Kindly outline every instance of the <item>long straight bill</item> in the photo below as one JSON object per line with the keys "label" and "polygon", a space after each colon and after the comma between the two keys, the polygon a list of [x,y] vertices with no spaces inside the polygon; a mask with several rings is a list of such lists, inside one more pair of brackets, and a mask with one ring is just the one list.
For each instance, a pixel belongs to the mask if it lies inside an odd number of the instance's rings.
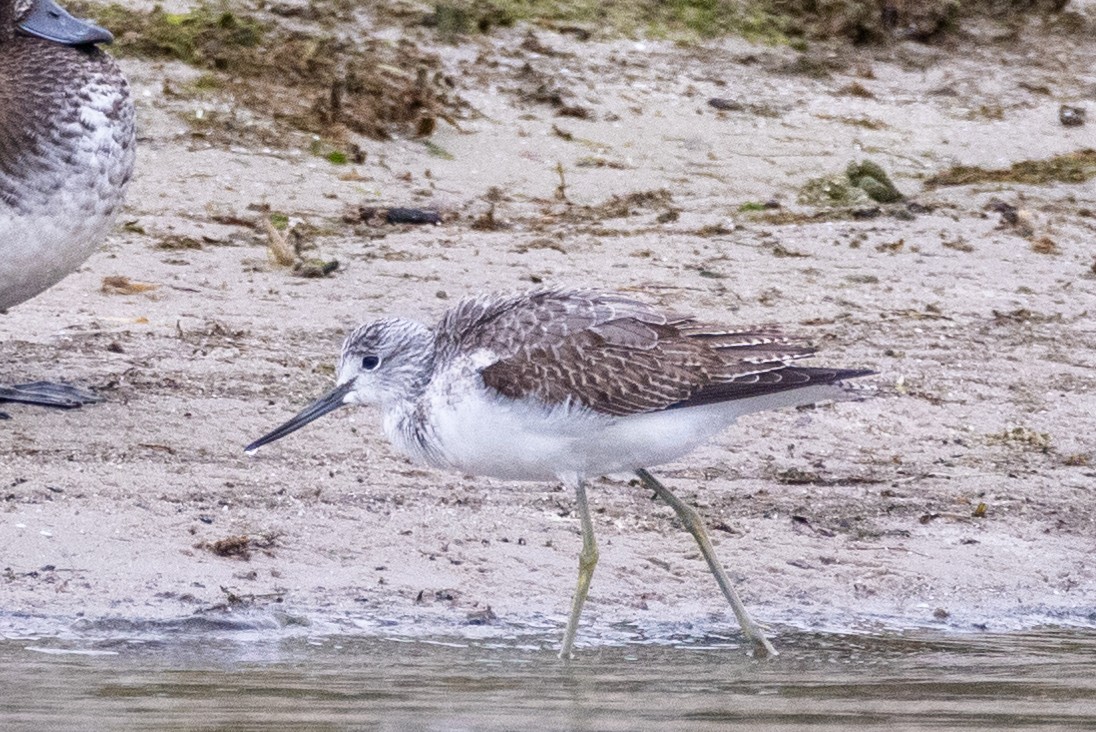
{"label": "long straight bill", "polygon": [[354,382],[351,380],[336,387],[304,409],[279,427],[245,447],[245,452],[251,456],[260,447],[277,440],[297,430],[324,415],[337,409],[345,404],[347,395],[352,391]]}

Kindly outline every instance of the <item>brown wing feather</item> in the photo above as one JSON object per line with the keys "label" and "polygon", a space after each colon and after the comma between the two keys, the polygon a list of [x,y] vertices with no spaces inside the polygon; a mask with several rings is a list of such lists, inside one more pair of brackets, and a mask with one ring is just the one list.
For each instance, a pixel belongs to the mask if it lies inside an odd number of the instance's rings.
{"label": "brown wing feather", "polygon": [[507,397],[517,399],[533,397],[547,404],[580,403],[601,413],[618,416],[657,411],[680,406],[736,399],[821,382],[803,377],[804,369],[785,379],[756,377],[785,369],[791,361],[813,354],[813,348],[790,343],[776,327],[764,327],[734,329],[702,323],[688,316],[660,312],[646,304],[618,294],[585,291],[543,290],[504,298],[488,297],[465,300],[447,313],[438,329],[437,356],[449,360],[459,354],[488,350],[498,359],[481,370],[484,385]]}

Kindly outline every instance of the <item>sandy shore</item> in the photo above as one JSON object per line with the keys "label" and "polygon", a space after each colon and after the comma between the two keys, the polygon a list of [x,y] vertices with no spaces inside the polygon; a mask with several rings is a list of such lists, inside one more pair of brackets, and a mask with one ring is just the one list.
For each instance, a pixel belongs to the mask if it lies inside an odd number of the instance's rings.
{"label": "sandy shore", "polygon": [[[1059,104],[1081,105],[1096,115],[1096,41],[1025,34],[1008,44],[966,42],[957,49],[900,43],[886,50],[818,52],[825,74],[794,73],[795,52],[727,40],[690,48],[655,42],[583,42],[547,31],[517,28],[436,48],[471,110],[457,129],[442,123],[431,139],[358,140],[365,162],[337,166],[307,150],[215,143],[192,133],[195,114],[233,114],[232,98],[169,95],[197,73],[181,64],[125,60],[141,116],[139,170],[117,229],[85,267],[52,290],[0,317],[0,380],[62,379],[95,388],[106,401],[71,413],[12,407],[0,428],[0,631],[68,629],[75,619],[179,619],[201,612],[283,612],[316,624],[407,634],[418,627],[552,627],[566,616],[580,542],[571,496],[554,485],[516,484],[416,469],[387,448],[373,412],[345,410],[248,458],[241,448],[327,388],[343,333],[362,319],[390,313],[432,320],[460,295],[547,283],[604,286],[729,323],[782,323],[821,345],[820,364],[875,368],[876,398],[751,417],[685,461],[655,471],[701,512],[754,617],[776,628],[889,629],[919,625],[1000,630],[1054,623],[1096,625],[1096,187],[1089,183],[926,185],[926,179],[959,164],[995,168],[1096,147],[1095,126],[1062,127]],[[603,479],[590,489],[602,552],[579,645],[629,622],[637,633],[731,631],[735,625],[694,547],[666,507],[626,481]],[[842,175],[848,163],[869,158],[883,166],[909,201],[884,207],[865,199],[839,215],[798,201],[812,178]],[[306,279],[271,261],[263,222],[269,211],[284,214],[317,259],[340,262],[332,276]],[[396,226],[346,220],[361,205],[433,207],[444,214],[439,226]],[[564,116],[525,93],[538,83],[556,84],[587,117]],[[155,286],[141,291],[102,287],[109,276]],[[235,554],[217,541],[248,536]],[[771,200],[780,208],[741,210]]]}

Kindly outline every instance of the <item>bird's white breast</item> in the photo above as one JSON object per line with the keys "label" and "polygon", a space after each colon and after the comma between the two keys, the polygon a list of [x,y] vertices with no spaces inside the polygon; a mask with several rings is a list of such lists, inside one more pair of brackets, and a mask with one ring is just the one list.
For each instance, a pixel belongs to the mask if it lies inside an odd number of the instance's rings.
{"label": "bird's white breast", "polygon": [[498,397],[481,390],[430,394],[419,439],[414,438],[398,418],[386,419],[386,432],[395,445],[417,462],[474,474],[514,480],[553,480],[566,473],[589,477],[624,472],[668,462],[683,456],[728,425],[737,414],[723,405],[615,418],[568,405],[550,408],[531,400],[516,401]]}

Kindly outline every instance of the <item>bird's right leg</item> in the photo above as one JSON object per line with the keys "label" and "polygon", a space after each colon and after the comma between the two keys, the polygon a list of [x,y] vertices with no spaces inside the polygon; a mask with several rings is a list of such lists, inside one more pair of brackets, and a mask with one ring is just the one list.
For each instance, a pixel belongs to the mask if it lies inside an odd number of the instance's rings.
{"label": "bird's right leg", "polygon": [[721,590],[730,604],[743,632],[752,643],[755,657],[760,658],[776,656],[777,652],[762,631],[750,617],[745,607],[716,555],[699,516],[695,510],[680,500],[644,468],[636,471],[642,483],[657,494],[660,498],[673,508],[687,530],[692,534]]}
{"label": "bird's right leg", "polygon": [[599,556],[594,535],[587,499],[584,480],[579,477],[573,480],[576,496],[576,505],[582,527],[583,547],[579,556],[579,564],[578,581],[573,599],[571,611],[559,657],[565,659],[573,658],[572,650],[579,620]]}

